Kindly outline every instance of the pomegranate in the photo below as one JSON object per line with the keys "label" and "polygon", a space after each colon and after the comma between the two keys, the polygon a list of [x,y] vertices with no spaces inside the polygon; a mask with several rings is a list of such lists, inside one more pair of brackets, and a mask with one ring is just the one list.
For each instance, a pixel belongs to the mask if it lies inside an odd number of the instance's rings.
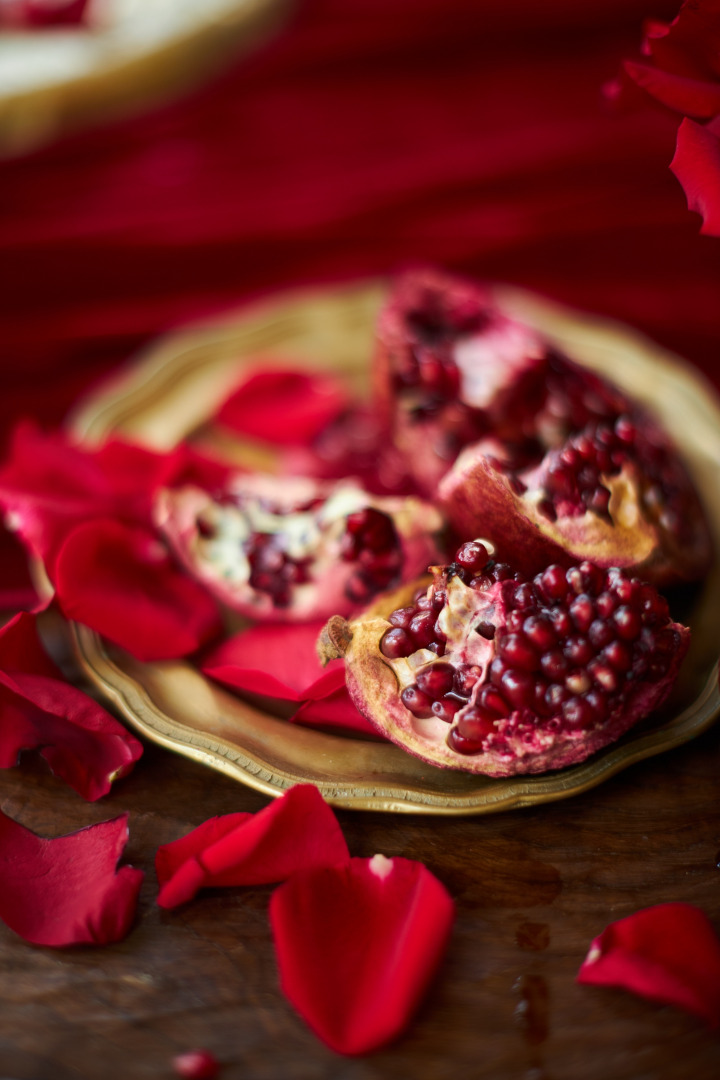
{"label": "pomegranate", "polygon": [[434,567],[430,584],[408,586],[351,623],[337,616],[329,621],[318,645],[323,659],[345,656],[348,687],[357,708],[387,737],[431,764],[494,776],[536,773],[577,763],[614,740],[663,703],[671,689],[689,642],[690,630],[671,620],[666,600],[650,585],[618,568],[605,569],[585,560],[566,569],[553,563],[532,578],[495,559],[491,543],[475,539],[460,546],[451,565]]}
{"label": "pomegranate", "polygon": [[517,566],[530,575],[554,560],[565,565],[587,558],[603,566],[622,566],[659,585],[701,578],[708,570],[712,555],[709,529],[700,500],[674,446],[655,420],[613,385],[565,357],[533,331],[504,316],[481,287],[431,270],[403,277],[379,320],[376,378],[381,410],[420,490],[439,501],[459,536],[482,534],[496,543]]}
{"label": "pomegranate", "polygon": [[325,617],[336,610],[348,614],[363,606],[376,595],[416,576],[438,557],[437,539],[444,522],[437,508],[418,499],[374,498],[352,482],[324,483],[303,478],[283,478],[253,474],[237,474],[218,498],[194,486],[162,490],[155,505],[155,521],[184,565],[226,605],[254,619],[296,621]]}

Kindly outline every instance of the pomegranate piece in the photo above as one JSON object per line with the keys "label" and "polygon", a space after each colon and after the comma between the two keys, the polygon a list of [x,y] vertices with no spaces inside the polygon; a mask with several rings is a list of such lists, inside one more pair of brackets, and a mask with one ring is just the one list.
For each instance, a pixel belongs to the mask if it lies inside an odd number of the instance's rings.
{"label": "pomegranate piece", "polygon": [[438,509],[418,499],[374,498],[353,482],[325,483],[305,479],[243,474],[231,479],[218,498],[193,486],[161,491],[155,505],[155,521],[184,565],[224,604],[256,620],[299,621],[326,617],[337,610],[346,615],[366,605],[374,596],[413,578],[439,557],[436,540],[444,521]]}
{"label": "pomegranate piece", "polygon": [[589,558],[601,567],[624,566],[658,585],[703,578],[713,557],[710,533],[702,505],[675,447],[654,419],[615,386],[560,354],[553,344],[499,310],[488,289],[435,271],[422,271],[401,278],[379,320],[375,378],[379,410],[419,489],[440,503],[459,536],[486,535],[522,570],[531,575],[554,561],[565,566]]}
{"label": "pomegranate piece", "polygon": [[500,312],[487,289],[432,269],[408,273],[399,279],[378,321],[373,378],[379,413],[419,490],[434,499],[438,483],[463,447],[491,434],[517,444],[524,442],[524,430],[544,398],[547,347],[536,333]]}
{"label": "pomegranate piece", "polygon": [[[667,699],[689,643],[690,630],[670,620],[667,603],[654,587],[618,568],[604,569],[586,561],[566,569],[554,563],[532,578],[495,559],[491,543],[474,539],[475,559],[468,567],[468,544],[463,544],[451,565],[434,567],[430,585],[402,590],[353,622],[332,618],[321,635],[320,650],[326,659],[344,655],[349,692],[358,709],[387,737],[431,764],[494,776],[537,773],[578,763],[616,739]],[[420,619],[429,614],[433,617],[432,634]],[[405,604],[388,611],[400,598]]]}

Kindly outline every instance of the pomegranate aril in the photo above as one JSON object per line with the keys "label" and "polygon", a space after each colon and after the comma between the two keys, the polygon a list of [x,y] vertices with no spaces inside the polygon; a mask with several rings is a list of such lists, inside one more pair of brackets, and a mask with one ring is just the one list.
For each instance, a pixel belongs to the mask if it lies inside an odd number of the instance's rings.
{"label": "pomegranate aril", "polygon": [[578,695],[584,694],[590,689],[592,684],[590,676],[587,671],[575,669],[565,678],[565,687],[571,694]]}
{"label": "pomegranate aril", "polygon": [[626,641],[631,641],[636,639],[640,634],[642,627],[642,622],[640,614],[633,608],[625,604],[619,607],[613,614],[612,619],[619,637]]}
{"label": "pomegranate aril", "polygon": [[533,647],[542,653],[553,648],[557,639],[551,622],[543,615],[532,615],[525,618],[522,627],[522,632]]}
{"label": "pomegranate aril", "polygon": [[455,560],[459,565],[475,574],[479,573],[487,564],[489,560],[489,552],[482,542],[478,541],[473,541],[463,544],[458,550],[455,556]]}
{"label": "pomegranate aril", "polygon": [[622,641],[616,640],[605,647],[599,657],[605,660],[608,664],[618,672],[623,673],[629,670],[632,664],[632,654],[628,645]]}
{"label": "pomegranate aril", "polygon": [[402,608],[396,609],[389,615],[388,620],[393,626],[407,629],[412,618],[416,613],[416,609],[410,606]]}
{"label": "pomegranate aril", "polygon": [[380,650],[383,655],[390,659],[396,659],[408,656],[414,651],[416,647],[412,638],[404,628],[396,627],[384,633],[380,643]]}
{"label": "pomegranate aril", "polygon": [[538,657],[536,652],[524,636],[518,633],[511,633],[503,637],[498,644],[498,652],[509,664],[527,671],[535,671],[538,665]]}
{"label": "pomegranate aril", "polygon": [[546,653],[541,657],[540,666],[543,673],[551,682],[558,682],[563,680],[569,669],[569,663],[561,650],[555,649]]}
{"label": "pomegranate aril", "polygon": [[412,618],[408,627],[408,631],[415,640],[418,647],[425,647],[433,641],[435,636],[435,628],[436,616],[434,611],[430,610],[428,611],[421,611]]}
{"label": "pomegranate aril", "polygon": [[569,608],[569,614],[576,628],[582,633],[586,633],[594,619],[595,615],[594,605],[592,599],[586,594],[580,594],[571,604]]}
{"label": "pomegranate aril", "polygon": [[419,689],[433,699],[439,699],[452,690],[455,679],[455,672],[453,667],[446,663],[434,663],[416,673],[416,684]]}
{"label": "pomegranate aril", "polygon": [[563,703],[562,708],[562,714],[566,721],[572,726],[586,728],[591,726],[595,721],[595,712],[589,704],[587,700],[582,697],[572,697]]}
{"label": "pomegranate aril", "polygon": [[596,611],[602,619],[607,619],[618,606],[618,602],[616,598],[612,593],[606,591],[599,594],[595,602]]}
{"label": "pomegranate aril", "polygon": [[464,665],[456,669],[453,688],[454,692],[465,698],[469,698],[476,683],[482,677],[483,669],[477,665]]}
{"label": "pomegranate aril", "polygon": [[599,661],[593,661],[588,666],[588,672],[595,683],[608,693],[614,693],[620,684],[620,680],[618,672],[608,664],[604,664]]}
{"label": "pomegranate aril", "polygon": [[534,579],[534,583],[540,594],[547,602],[564,601],[568,594],[568,586],[565,571],[559,565],[551,565]]}
{"label": "pomegranate aril", "polygon": [[517,708],[530,705],[533,699],[534,689],[534,680],[529,673],[513,669],[509,669],[504,672],[501,678],[500,686],[503,696],[509,703]]}
{"label": "pomegranate aril", "polygon": [[433,715],[432,710],[433,701],[428,695],[424,693],[415,686],[411,685],[403,690],[400,696],[402,702],[409,711],[418,718],[423,719],[429,718]]}
{"label": "pomegranate aril", "polygon": [[590,642],[594,648],[598,651],[608,645],[611,641],[615,640],[616,635],[615,631],[610,623],[601,619],[595,619],[590,625],[587,635]]}
{"label": "pomegranate aril", "polygon": [[432,706],[432,715],[449,724],[453,722],[456,714],[461,708],[461,703],[447,698],[433,701]]}
{"label": "pomegranate aril", "polygon": [[579,666],[584,666],[588,664],[595,654],[593,648],[588,639],[582,636],[573,636],[567,640],[563,650],[565,656],[572,665]]}

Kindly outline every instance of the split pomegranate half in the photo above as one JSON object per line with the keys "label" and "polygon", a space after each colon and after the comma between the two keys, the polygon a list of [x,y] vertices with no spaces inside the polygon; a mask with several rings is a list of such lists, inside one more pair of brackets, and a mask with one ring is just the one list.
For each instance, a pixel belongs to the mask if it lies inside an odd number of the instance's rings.
{"label": "split pomegranate half", "polygon": [[438,556],[437,538],[444,524],[440,510],[418,499],[374,498],[353,482],[326,483],[300,478],[238,474],[217,498],[194,486],[161,491],[155,506],[155,521],[185,566],[224,604],[256,620],[300,621],[326,617],[333,612],[350,613],[366,605],[373,597],[417,576]]}
{"label": "split pomegranate half", "polygon": [[689,643],[690,630],[670,619],[667,602],[654,587],[618,568],[603,569],[587,560],[565,569],[554,563],[532,578],[493,558],[493,545],[476,539],[462,545],[450,565],[433,567],[433,581],[418,588],[411,586],[350,624],[337,616],[327,624],[318,647],[325,658],[345,656],[348,688],[357,707],[385,736],[432,764],[495,776],[540,772],[577,763],[616,739],[664,702],[672,687]]}
{"label": "split pomegranate half", "polygon": [[713,557],[710,532],[699,497],[672,441],[648,412],[607,381],[560,354],[551,343],[499,310],[486,289],[435,271],[423,271],[401,279],[379,320],[375,375],[377,396],[394,439],[420,489],[440,503],[459,536],[484,535],[520,568],[531,575],[553,561],[567,566],[587,558],[604,567],[622,566],[657,584],[702,579]]}

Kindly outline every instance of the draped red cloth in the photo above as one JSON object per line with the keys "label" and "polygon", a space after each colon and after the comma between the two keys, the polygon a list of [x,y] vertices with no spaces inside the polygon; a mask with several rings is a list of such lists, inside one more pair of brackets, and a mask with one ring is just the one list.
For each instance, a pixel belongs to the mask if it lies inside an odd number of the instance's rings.
{"label": "draped red cloth", "polygon": [[553,0],[545,5],[526,0],[299,0],[285,29],[250,58],[243,58],[204,88],[162,109],[77,135],[23,158],[0,162],[0,342],[3,370],[0,422],[4,429],[21,413],[57,423],[80,392],[158,332],[279,287],[385,273],[409,262],[432,261],[487,277],[514,281],[576,306],[625,319],[691,359],[713,377],[720,344],[720,241],[699,235],[699,217],[688,211],[683,191],[669,169],[678,119],[651,104],[618,113],[603,100],[602,85],[615,76],[622,58],[635,53],[644,15],[672,18],[679,4],[644,0]]}

